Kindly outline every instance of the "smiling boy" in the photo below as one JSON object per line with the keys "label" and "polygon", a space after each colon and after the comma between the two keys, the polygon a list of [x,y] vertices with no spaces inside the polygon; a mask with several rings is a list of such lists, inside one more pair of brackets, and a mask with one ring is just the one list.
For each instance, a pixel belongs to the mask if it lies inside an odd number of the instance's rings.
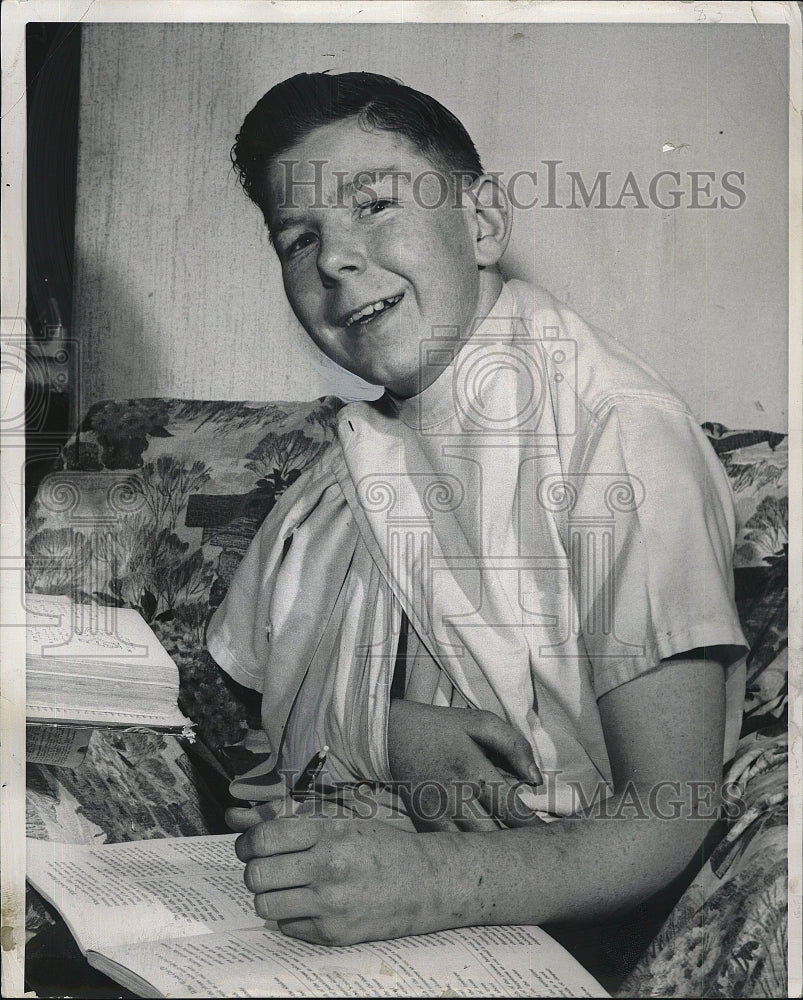
{"label": "smiling boy", "polygon": [[[262,211],[278,255],[287,297],[306,332],[330,359],[387,391],[379,402],[348,404],[339,413],[337,439],[282,497],[250,548],[209,631],[210,652],[236,680],[261,690],[271,761],[295,776],[322,745],[330,747],[326,776],[332,781],[402,782],[418,823],[430,822],[427,836],[396,824],[307,816],[263,821],[260,808],[231,811],[257,912],[306,940],[339,944],[477,923],[531,923],[600,919],[643,900],[683,870],[711,825],[722,769],[735,744],[741,710],[744,642],[732,600],[733,511],[725,475],[687,408],[649,367],[539,289],[502,279],[498,266],[510,236],[511,219],[502,185],[486,173],[460,121],[432,99],[381,76],[301,74],[273,88],[246,118],[232,153],[245,189]],[[533,811],[524,819],[514,797],[493,794],[528,781]],[[440,812],[411,789],[443,792]],[[606,808],[570,819],[599,796]]]}

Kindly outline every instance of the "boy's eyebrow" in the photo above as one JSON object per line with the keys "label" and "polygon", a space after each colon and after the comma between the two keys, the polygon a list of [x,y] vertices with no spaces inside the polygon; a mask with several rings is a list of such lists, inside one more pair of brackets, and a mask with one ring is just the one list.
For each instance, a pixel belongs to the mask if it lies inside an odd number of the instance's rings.
{"label": "boy's eyebrow", "polygon": [[[367,186],[388,177],[398,177],[404,180],[412,180],[411,171],[405,171],[396,166],[385,166],[387,167],[359,169],[353,172],[351,180],[345,181],[345,171],[342,176],[338,176],[337,190],[338,204],[342,201],[343,197],[365,188]],[[274,245],[274,237],[284,230],[295,225],[300,224],[301,220],[293,216],[284,215],[267,223],[270,244]]]}
{"label": "boy's eyebrow", "polygon": [[278,233],[291,226],[299,223],[299,220],[291,216],[280,217],[278,220],[273,220],[267,225],[272,237],[273,233]]}
{"label": "boy's eyebrow", "polygon": [[303,225],[303,220],[292,216],[284,216],[265,223],[268,233],[269,242],[271,246],[275,246],[275,237],[285,230],[296,225]]}
{"label": "boy's eyebrow", "polygon": [[340,176],[337,187],[338,195],[349,194],[377,181],[390,177],[397,177],[408,180],[412,179],[411,171],[405,171],[394,165],[384,167],[358,170],[353,172],[352,180],[346,181]]}

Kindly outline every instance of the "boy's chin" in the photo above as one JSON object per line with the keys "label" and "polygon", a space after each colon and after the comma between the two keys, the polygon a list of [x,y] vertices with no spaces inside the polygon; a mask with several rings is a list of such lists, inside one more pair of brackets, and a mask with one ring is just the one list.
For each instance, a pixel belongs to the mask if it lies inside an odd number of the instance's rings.
{"label": "boy's chin", "polygon": [[409,379],[390,379],[378,384],[382,384],[388,393],[398,399],[407,399],[417,395],[426,387],[422,382],[418,372]]}
{"label": "boy's chin", "polygon": [[341,366],[347,369],[350,373],[368,384],[385,390],[391,394],[400,398],[406,398],[417,394],[420,390],[420,372],[416,369],[411,373],[389,371],[383,367],[379,368],[367,365],[344,365],[341,361]]}

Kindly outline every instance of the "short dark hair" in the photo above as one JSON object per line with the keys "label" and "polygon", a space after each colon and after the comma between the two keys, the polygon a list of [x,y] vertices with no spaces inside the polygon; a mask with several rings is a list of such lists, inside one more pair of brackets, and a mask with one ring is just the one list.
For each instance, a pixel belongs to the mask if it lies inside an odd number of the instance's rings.
{"label": "short dark hair", "polygon": [[273,160],[318,127],[356,116],[363,126],[401,134],[439,170],[472,181],[484,172],[476,147],[459,119],[433,98],[386,76],[365,72],[338,73],[301,73],[282,82],[270,89],[247,115],[231,149],[231,159],[244,191],[261,209],[267,220],[267,168]]}

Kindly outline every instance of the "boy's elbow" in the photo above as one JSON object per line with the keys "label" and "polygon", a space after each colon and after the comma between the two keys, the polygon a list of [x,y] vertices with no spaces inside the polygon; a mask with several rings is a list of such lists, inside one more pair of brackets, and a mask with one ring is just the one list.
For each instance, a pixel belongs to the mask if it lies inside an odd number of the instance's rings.
{"label": "boy's elbow", "polygon": [[721,837],[725,825],[721,777],[659,783],[664,786],[653,785],[643,791],[642,800],[646,799],[643,817],[636,825],[642,828],[642,862],[646,870],[654,872],[657,878],[652,890],[645,893],[646,896],[679,883],[685,886],[698,872]]}

